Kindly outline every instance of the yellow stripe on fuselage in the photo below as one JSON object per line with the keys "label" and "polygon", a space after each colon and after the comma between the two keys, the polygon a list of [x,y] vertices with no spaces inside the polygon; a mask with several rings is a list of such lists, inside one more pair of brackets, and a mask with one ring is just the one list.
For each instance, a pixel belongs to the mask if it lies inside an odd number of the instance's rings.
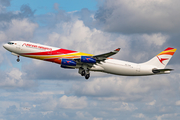
{"label": "yellow stripe on fuselage", "polygon": [[48,55],[22,55],[26,57],[34,58],[42,60],[46,59],[59,58],[79,58],[81,56],[93,56],[93,54],[89,54],[80,52],[76,53],[75,53],[60,55],[50,55],[52,54]]}

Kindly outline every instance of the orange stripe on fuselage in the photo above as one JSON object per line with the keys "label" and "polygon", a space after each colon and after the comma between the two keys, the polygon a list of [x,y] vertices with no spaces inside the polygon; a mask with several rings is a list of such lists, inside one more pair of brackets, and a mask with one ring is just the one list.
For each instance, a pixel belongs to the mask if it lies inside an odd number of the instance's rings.
{"label": "orange stripe on fuselage", "polygon": [[45,59],[45,61],[53,62],[59,64],[61,64],[61,59],[57,58],[53,58],[49,59]]}

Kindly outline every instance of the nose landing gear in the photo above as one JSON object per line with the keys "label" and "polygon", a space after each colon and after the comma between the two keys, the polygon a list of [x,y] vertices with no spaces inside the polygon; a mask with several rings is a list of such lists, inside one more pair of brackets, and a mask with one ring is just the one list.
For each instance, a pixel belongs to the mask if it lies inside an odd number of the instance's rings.
{"label": "nose landing gear", "polygon": [[21,61],[20,60],[18,55],[17,58],[17,62]]}

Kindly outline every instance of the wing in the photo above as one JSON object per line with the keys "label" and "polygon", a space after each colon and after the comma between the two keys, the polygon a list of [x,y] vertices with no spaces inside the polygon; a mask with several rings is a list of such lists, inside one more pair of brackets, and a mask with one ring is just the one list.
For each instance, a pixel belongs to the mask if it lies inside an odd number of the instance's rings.
{"label": "wing", "polygon": [[[64,65],[61,63],[61,67],[66,68],[78,68],[82,66],[83,65],[85,65],[91,68],[94,64],[99,63],[102,61],[106,60],[107,58],[119,52],[120,50],[120,48],[118,48],[113,51],[106,53],[98,55],[93,56],[89,56],[90,54],[86,56],[82,55],[78,57],[80,58],[72,58],[74,59],[65,58],[64,61],[68,61],[69,62],[65,63],[63,61]],[[63,60],[62,57],[61,60]],[[71,65],[69,64],[72,63]]]}
{"label": "wing", "polygon": [[113,51],[106,53],[98,55],[93,56],[93,58],[99,61],[101,61],[105,60],[109,57],[113,55],[118,53],[120,50],[120,48],[118,48]]}

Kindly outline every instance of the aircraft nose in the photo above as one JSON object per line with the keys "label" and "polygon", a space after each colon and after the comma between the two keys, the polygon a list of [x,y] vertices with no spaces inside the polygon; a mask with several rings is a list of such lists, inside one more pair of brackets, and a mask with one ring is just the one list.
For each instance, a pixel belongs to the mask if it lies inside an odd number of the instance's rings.
{"label": "aircraft nose", "polygon": [[5,44],[3,46],[5,49]]}
{"label": "aircraft nose", "polygon": [[7,48],[7,44],[4,44],[3,46],[6,50]]}

